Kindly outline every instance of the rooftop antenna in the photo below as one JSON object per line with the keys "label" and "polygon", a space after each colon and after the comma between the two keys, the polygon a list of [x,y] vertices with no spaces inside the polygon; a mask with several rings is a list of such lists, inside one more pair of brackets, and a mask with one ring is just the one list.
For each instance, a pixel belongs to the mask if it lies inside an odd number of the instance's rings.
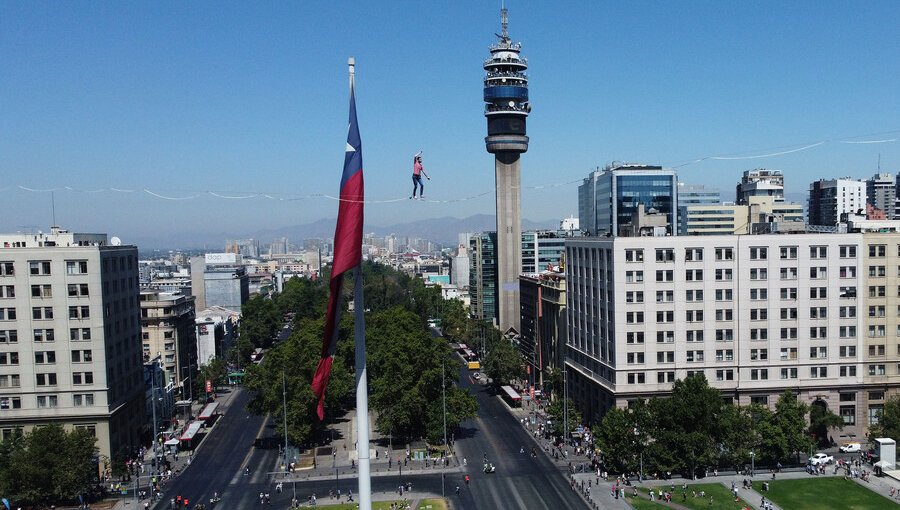
{"label": "rooftop antenna", "polygon": [[501,0],[501,18],[502,34],[501,36],[504,42],[509,40],[508,31],[508,11],[505,7],[505,3]]}
{"label": "rooftop antenna", "polygon": [[881,170],[880,163],[881,156],[879,152],[878,157],[878,163],[877,170],[879,174]]}
{"label": "rooftop antenna", "polygon": [[51,228],[54,228],[58,226],[56,221],[55,214],[55,196],[53,191],[51,191],[51,219],[52,221]]}

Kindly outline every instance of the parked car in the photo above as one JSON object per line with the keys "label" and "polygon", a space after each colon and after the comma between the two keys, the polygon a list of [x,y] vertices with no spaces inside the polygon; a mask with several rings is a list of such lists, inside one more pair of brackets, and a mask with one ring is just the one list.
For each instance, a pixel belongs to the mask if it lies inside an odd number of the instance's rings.
{"label": "parked car", "polygon": [[861,443],[855,442],[849,442],[841,445],[839,448],[840,451],[846,453],[857,453],[861,451]]}
{"label": "parked car", "polygon": [[834,457],[821,452],[817,453],[808,459],[810,465],[816,466],[824,464],[829,464],[834,462]]}

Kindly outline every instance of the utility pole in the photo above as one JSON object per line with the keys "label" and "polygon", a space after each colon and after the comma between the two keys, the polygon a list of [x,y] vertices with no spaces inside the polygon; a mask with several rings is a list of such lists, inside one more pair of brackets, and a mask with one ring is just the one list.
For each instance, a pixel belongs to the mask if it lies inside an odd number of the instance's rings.
{"label": "utility pole", "polygon": [[[449,454],[449,445],[447,441],[446,411],[446,385],[445,370],[446,360],[444,360],[442,364],[442,389],[443,411],[443,427],[444,443],[446,450],[444,459],[445,461],[445,466],[448,460]],[[444,469],[441,473],[442,491],[442,497],[445,497],[444,476]]]}
{"label": "utility pole", "polygon": [[283,368],[282,372],[283,380],[283,403],[284,425],[284,458],[283,456],[285,475],[288,471],[288,437],[287,418],[286,395],[286,383],[285,372]]}
{"label": "utility pole", "polygon": [[568,446],[567,438],[568,434],[568,412],[567,379],[567,371],[564,365],[564,430],[563,432],[564,450],[567,454]]}

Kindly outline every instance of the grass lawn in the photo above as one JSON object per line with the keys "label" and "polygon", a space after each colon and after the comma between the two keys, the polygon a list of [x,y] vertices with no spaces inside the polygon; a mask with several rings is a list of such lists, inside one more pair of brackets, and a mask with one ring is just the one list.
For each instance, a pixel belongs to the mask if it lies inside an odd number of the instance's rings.
{"label": "grass lawn", "polygon": [[[729,489],[721,484],[689,484],[687,488],[687,498],[683,501],[681,487],[677,486],[671,502],[685,507],[697,510],[739,510],[748,506],[745,500],[734,501]],[[630,491],[626,488],[627,501],[637,510],[656,510],[660,508],[671,508],[667,504],[655,502],[639,498],[633,498]],[[692,496],[694,492],[700,493],[702,491],[706,493],[704,498]],[[640,492],[647,494],[648,489],[644,487],[639,487]],[[712,497],[712,504],[709,503]]]}
{"label": "grass lawn", "polygon": [[790,480],[778,480],[770,482],[770,491],[761,493],[770,499],[779,507],[794,510],[820,509],[839,510],[879,510],[887,508],[896,507],[896,503],[885,497],[865,488],[850,480],[846,480],[841,477],[811,477],[806,479]]}

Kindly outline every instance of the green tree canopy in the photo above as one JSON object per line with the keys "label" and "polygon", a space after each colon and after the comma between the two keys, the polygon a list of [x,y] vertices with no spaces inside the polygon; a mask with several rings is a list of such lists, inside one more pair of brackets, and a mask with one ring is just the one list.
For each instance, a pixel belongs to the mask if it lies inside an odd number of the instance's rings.
{"label": "green tree canopy", "polygon": [[872,440],[885,437],[897,439],[900,439],[900,397],[895,396],[890,398],[885,402],[884,408],[878,416],[878,421],[870,426],[869,431],[869,438]]}
{"label": "green tree canopy", "polygon": [[245,338],[258,348],[267,348],[271,346],[280,328],[281,322],[281,317],[273,300],[262,296],[256,295],[242,306],[241,331],[241,337]]}
{"label": "green tree canopy", "polygon": [[487,352],[484,358],[482,369],[491,380],[495,387],[507,385],[513,380],[524,376],[524,367],[520,351],[507,339],[502,337],[496,329],[490,328],[490,338],[487,341]]}
{"label": "green tree canopy", "polygon": [[35,428],[25,436],[17,435],[0,444],[0,493],[20,505],[27,503],[46,506],[74,501],[79,494],[86,494],[97,476],[97,467],[93,462],[97,450],[95,446],[96,438],[85,430],[65,431],[61,425],[53,424]]}

